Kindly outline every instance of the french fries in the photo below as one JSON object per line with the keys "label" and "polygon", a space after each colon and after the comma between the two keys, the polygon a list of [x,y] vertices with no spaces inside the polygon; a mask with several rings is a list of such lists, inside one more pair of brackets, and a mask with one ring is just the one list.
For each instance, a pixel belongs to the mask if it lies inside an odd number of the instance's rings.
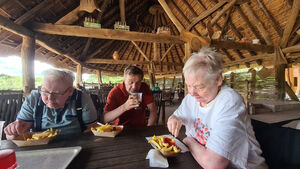
{"label": "french fries", "polygon": [[107,122],[105,125],[101,125],[96,127],[93,127],[90,129],[98,132],[106,132],[119,131],[123,129],[120,127],[115,127],[111,125],[110,126]]}
{"label": "french fries", "polygon": [[176,145],[175,141],[172,137],[160,136],[155,136],[155,135],[147,142],[150,143],[151,143],[155,145],[158,149],[159,150],[165,155],[166,154],[175,154],[181,152],[181,149]]}
{"label": "french fries", "polygon": [[51,127],[49,131],[49,129],[46,131],[40,133],[36,133],[32,134],[32,136],[26,139],[26,141],[41,140],[39,139],[50,138],[56,136],[58,134],[59,130],[52,131],[54,130],[52,129]]}

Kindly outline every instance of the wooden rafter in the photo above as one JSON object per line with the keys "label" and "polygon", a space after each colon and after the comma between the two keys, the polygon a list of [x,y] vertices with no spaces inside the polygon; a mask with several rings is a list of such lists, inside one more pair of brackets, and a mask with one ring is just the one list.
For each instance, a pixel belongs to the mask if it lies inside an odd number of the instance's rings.
{"label": "wooden rafter", "polygon": [[216,14],[216,15],[210,22],[212,27],[217,21],[218,19],[219,21],[219,18],[223,15],[230,9],[231,9],[236,2],[238,0],[233,0],[231,1],[229,2],[231,3],[226,4],[222,10]]}
{"label": "wooden rafter", "polygon": [[139,47],[134,41],[131,41],[137,49],[146,60],[149,61],[149,59],[146,55]]}
{"label": "wooden rafter", "polygon": [[229,41],[213,40],[212,38],[210,46],[218,48],[233,49],[243,50],[254,51],[266,52],[271,53],[269,52],[274,52],[274,47],[272,46],[263,45],[247,43],[242,43],[233,41]]}
{"label": "wooden rafter", "polygon": [[60,25],[47,24],[39,23],[34,23],[30,26],[32,30],[43,33],[61,35],[70,36],[87,37],[105,39],[113,39],[117,40],[134,41],[150,42],[167,43],[184,43],[177,36],[173,36],[164,34],[158,34],[160,35],[150,33],[146,33],[129,31],[116,30],[108,29],[97,29],[85,27],[78,26]]}
{"label": "wooden rafter", "polygon": [[261,39],[262,43],[266,42],[264,40],[259,33],[250,22],[246,15],[245,14],[241,9],[240,6],[238,6],[235,8],[236,10],[240,15],[243,20],[253,33],[254,35],[257,39]]}
{"label": "wooden rafter", "polygon": [[160,61],[162,62],[166,57],[167,55],[170,51],[174,45],[173,43],[167,50],[164,54]]}
{"label": "wooden rafter", "polygon": [[194,18],[192,22],[192,23],[185,29],[189,31],[192,28],[203,19],[207,17],[220,8],[226,3],[225,1],[221,1],[213,7],[201,13],[198,17]]}
{"label": "wooden rafter", "polygon": [[272,25],[276,31],[279,36],[282,36],[282,31],[283,33],[282,27],[281,29],[280,25],[274,18],[270,13],[263,3],[262,0],[256,0],[257,3],[259,7],[263,12],[269,20]]}
{"label": "wooden rafter", "polygon": [[291,12],[290,13],[290,17],[288,17],[288,22],[287,20],[286,26],[284,30],[283,35],[280,42],[280,46],[283,48],[287,46],[287,43],[291,34],[293,28],[296,20],[299,13],[300,7],[300,1],[294,0]]}
{"label": "wooden rafter", "polygon": [[255,24],[255,25],[259,31],[262,35],[268,46],[269,45],[273,45],[272,40],[270,35],[261,22],[257,17],[250,6],[249,5],[248,3],[245,3],[241,6],[246,10],[247,14],[250,18]]}
{"label": "wooden rafter", "polygon": [[158,0],[158,1],[163,8],[166,13],[171,20],[179,31],[180,33],[184,28],[184,27],[178,20],[172,12],[168,5],[167,4],[165,0]]}
{"label": "wooden rafter", "polygon": [[34,33],[28,29],[9,20],[1,15],[0,16],[0,27],[8,31],[21,36],[23,37],[25,36],[30,37],[34,37]]}

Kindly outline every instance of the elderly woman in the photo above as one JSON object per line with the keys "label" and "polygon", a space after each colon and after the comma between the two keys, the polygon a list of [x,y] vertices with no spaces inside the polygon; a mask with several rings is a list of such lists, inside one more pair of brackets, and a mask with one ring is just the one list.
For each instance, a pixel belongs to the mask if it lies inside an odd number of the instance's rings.
{"label": "elderly woman", "polygon": [[90,97],[84,93],[74,89],[73,84],[74,80],[74,76],[72,72],[66,70],[50,69],[44,72],[44,77],[41,89],[39,91],[33,90],[29,96],[27,97],[22,105],[21,109],[17,116],[17,120],[9,125],[4,129],[7,139],[12,139],[29,131],[30,129],[34,131],[42,131],[50,128],[57,129],[61,129],[61,134],[74,133],[79,133],[82,131],[89,131],[92,126],[96,124],[97,118],[97,113]]}
{"label": "elderly woman", "polygon": [[185,126],[187,136],[183,141],[189,148],[196,161],[204,168],[245,168],[250,169],[267,168],[264,158],[261,155],[262,152],[254,135],[249,116],[247,114],[245,106],[240,95],[232,89],[222,84],[222,56],[209,48],[202,48],[199,53],[194,53],[186,63],[183,69],[183,73],[185,77],[185,82],[187,86],[189,94],[185,97],[177,110],[169,117],[167,125],[170,132],[177,137],[182,124]]}

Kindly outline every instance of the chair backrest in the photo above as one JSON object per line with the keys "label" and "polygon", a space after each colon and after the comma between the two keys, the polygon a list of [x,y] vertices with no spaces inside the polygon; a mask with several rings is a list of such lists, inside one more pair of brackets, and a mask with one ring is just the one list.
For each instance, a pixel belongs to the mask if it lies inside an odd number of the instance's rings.
{"label": "chair backrest", "polygon": [[158,125],[160,114],[161,107],[162,95],[162,91],[152,91],[155,102],[155,105],[157,109],[157,117],[156,124]]}
{"label": "chair backrest", "polygon": [[299,169],[300,167],[300,130],[289,128],[282,127],[274,124],[269,124],[255,120],[252,120],[252,123],[256,138],[260,144],[263,154],[262,154],[265,158],[268,165],[270,169]]}
{"label": "chair backrest", "polygon": [[90,98],[91,97],[95,107],[97,111],[97,119],[99,122],[103,122],[103,118],[104,108],[106,103],[106,99],[104,102],[98,95],[94,94],[90,94]]}
{"label": "chair backrest", "polygon": [[5,121],[4,127],[5,127],[12,122],[15,121],[17,114],[19,111],[23,102],[23,94],[12,94],[8,95],[0,95],[0,121]]}

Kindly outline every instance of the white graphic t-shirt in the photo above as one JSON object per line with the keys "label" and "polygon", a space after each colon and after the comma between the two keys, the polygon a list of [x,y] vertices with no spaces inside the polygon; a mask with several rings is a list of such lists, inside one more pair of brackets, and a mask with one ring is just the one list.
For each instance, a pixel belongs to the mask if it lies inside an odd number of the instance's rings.
{"label": "white graphic t-shirt", "polygon": [[241,97],[241,96],[232,89],[224,85],[214,100],[204,107],[201,107],[199,102],[198,102],[189,94],[184,98],[180,106],[173,114],[181,119],[186,129],[186,135],[194,138],[198,140],[198,142],[220,155],[231,161],[231,168],[243,168],[247,169],[254,168],[267,168],[264,159],[261,155],[262,152],[258,143],[254,135],[250,119],[246,112],[245,106]]}

